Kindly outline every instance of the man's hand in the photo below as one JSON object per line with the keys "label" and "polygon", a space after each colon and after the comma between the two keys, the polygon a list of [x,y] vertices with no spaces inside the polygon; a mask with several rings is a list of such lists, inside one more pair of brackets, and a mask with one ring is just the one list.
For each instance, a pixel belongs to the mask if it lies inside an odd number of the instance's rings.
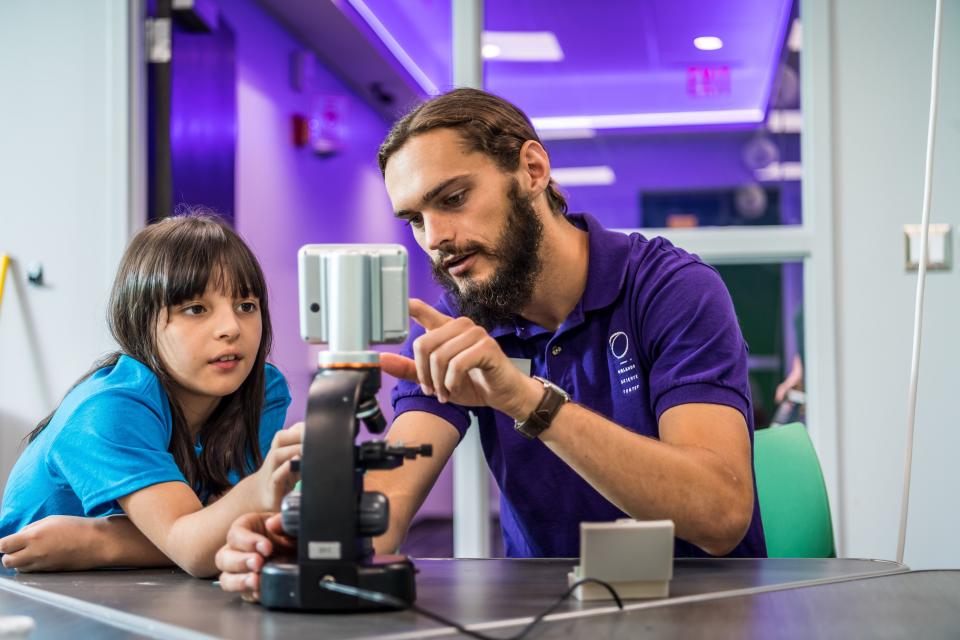
{"label": "man's hand", "polygon": [[13,568],[23,572],[48,571],[71,571],[88,569],[102,564],[94,555],[97,545],[93,543],[96,539],[96,529],[99,519],[56,515],[47,517],[26,526],[18,532],[0,539],[0,553],[3,553],[2,563],[5,568]]}
{"label": "man's hand", "polygon": [[515,368],[495,340],[485,330],[466,317],[450,318],[418,299],[410,299],[411,318],[426,329],[426,333],[413,342],[414,360],[394,354],[381,353],[381,363],[383,371],[395,377],[418,382],[425,393],[436,396],[440,402],[451,402],[467,406],[488,406],[501,411],[517,419],[525,418],[537,406],[543,391],[542,386]]}
{"label": "man's hand", "polygon": [[223,590],[229,592],[239,592],[244,600],[254,602],[259,601],[260,579],[260,572],[267,558],[279,554],[296,552],[296,541],[283,533],[280,513],[251,513],[238,517],[229,529],[226,544],[217,552],[215,560],[217,568],[221,571],[220,578],[220,585]]}

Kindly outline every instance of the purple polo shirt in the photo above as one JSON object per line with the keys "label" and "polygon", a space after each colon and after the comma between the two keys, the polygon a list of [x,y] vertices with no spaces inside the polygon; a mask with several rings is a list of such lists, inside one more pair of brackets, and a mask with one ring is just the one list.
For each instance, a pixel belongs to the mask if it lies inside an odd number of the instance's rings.
{"label": "purple polo shirt", "polygon": [[[589,266],[584,296],[555,333],[518,317],[515,322],[490,331],[508,357],[530,359],[532,372],[564,388],[576,402],[641,435],[659,438],[658,419],[668,408],[687,403],[709,403],[730,406],[744,414],[753,444],[753,422],[747,367],[747,351],[728,292],[716,270],[661,238],[647,239],[640,235],[607,231],[590,215],[570,214],[569,220],[589,233]],[[627,517],[537,439],[528,440],[514,431],[511,417],[484,406],[476,409],[483,451],[501,492],[501,524],[506,554],[511,557],[579,557],[579,522],[609,521]],[[418,384],[401,381],[391,393],[395,414],[423,410],[445,419],[463,435],[471,422],[466,407],[441,403],[422,393]],[[753,520],[745,537],[729,555],[733,557],[766,557],[766,549],[755,489]],[[676,557],[703,557],[709,554],[690,543],[676,539]],[[454,299],[445,295],[435,307],[447,315],[457,315]],[[424,332],[415,324],[403,352],[409,357],[413,340]]]}

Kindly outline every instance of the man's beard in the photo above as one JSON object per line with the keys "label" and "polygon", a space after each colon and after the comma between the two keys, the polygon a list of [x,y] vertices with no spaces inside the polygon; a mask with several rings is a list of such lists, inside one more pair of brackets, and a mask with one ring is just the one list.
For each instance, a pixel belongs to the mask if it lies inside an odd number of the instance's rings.
{"label": "man's beard", "polygon": [[[459,312],[488,330],[513,320],[531,300],[537,279],[542,269],[542,263],[539,252],[543,234],[543,225],[529,199],[520,194],[518,182],[514,179],[506,195],[509,210],[506,222],[494,247],[490,248],[474,242],[460,247],[440,247],[439,256],[432,266],[433,277],[457,302]],[[483,254],[500,262],[495,271],[485,282],[476,282],[468,275],[462,290],[442,265],[447,256],[471,253]]]}

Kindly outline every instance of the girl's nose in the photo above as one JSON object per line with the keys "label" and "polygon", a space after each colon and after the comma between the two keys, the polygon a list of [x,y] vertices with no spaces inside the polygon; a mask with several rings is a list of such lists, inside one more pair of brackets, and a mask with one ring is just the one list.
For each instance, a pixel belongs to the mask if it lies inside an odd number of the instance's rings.
{"label": "girl's nose", "polygon": [[234,339],[240,334],[240,325],[234,312],[231,310],[222,312],[218,314],[216,326],[217,339]]}

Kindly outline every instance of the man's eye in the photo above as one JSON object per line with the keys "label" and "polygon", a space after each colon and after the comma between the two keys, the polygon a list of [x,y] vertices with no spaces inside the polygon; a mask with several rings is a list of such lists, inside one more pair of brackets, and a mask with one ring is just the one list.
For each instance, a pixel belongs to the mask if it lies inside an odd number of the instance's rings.
{"label": "man's eye", "polygon": [[455,193],[444,199],[444,204],[449,207],[455,207],[461,205],[465,199],[466,191],[459,191]]}
{"label": "man's eye", "polygon": [[257,309],[257,303],[249,301],[244,302],[240,303],[239,308],[243,313],[254,313]]}
{"label": "man's eye", "polygon": [[195,304],[185,307],[182,311],[187,315],[201,315],[204,311],[204,307],[199,304]]}
{"label": "man's eye", "polygon": [[423,220],[421,214],[415,214],[408,216],[405,220],[405,224],[416,228],[420,228],[423,224]]}

